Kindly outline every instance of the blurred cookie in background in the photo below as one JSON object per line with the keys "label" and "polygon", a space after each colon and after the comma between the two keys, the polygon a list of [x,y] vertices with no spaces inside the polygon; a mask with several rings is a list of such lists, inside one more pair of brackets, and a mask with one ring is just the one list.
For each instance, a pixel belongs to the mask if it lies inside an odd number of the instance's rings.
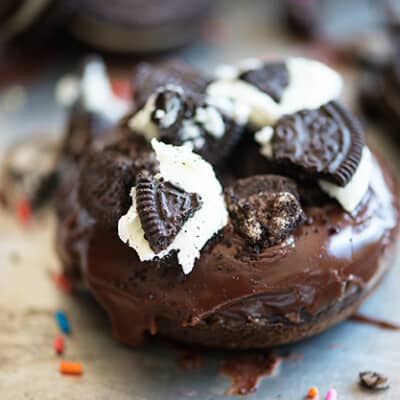
{"label": "blurred cookie in background", "polygon": [[1,189],[7,203],[11,208],[15,208],[19,203],[23,202],[33,209],[36,209],[42,206],[49,200],[56,189],[59,181],[59,169],[58,158],[59,146],[54,140],[43,135],[37,135],[16,143],[9,148],[5,155],[4,161],[1,166]]}

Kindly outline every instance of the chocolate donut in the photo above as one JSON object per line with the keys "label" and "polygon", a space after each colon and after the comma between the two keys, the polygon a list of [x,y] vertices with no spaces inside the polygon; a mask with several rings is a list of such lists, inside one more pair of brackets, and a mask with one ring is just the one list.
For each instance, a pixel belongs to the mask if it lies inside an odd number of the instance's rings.
{"label": "chocolate donut", "polygon": [[[133,347],[143,344],[147,336],[156,334],[189,343],[232,349],[260,348],[297,341],[322,331],[349,316],[375,287],[391,265],[397,234],[399,211],[396,184],[386,165],[367,148],[360,125],[340,103],[332,101],[309,109],[299,110],[277,119],[272,125],[263,127],[255,136],[261,156],[266,159],[265,170],[248,162],[244,179],[235,177],[222,187],[210,164],[202,158],[190,144],[166,145],[158,132],[152,139],[121,124],[101,145],[95,142],[85,156],[79,175],[62,198],[58,218],[57,248],[67,275],[74,278],[80,277],[109,315],[115,338]],[[242,146],[243,159],[253,157],[252,150]],[[233,146],[231,155],[238,151]]]}

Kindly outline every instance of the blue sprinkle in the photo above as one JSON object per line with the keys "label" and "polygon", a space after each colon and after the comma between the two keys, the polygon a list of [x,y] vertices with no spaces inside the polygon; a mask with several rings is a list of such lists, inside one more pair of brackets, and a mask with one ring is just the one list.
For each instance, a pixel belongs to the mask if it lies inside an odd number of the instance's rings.
{"label": "blue sprinkle", "polygon": [[63,333],[67,334],[71,333],[71,330],[69,321],[65,313],[61,310],[57,310],[56,312],[55,310],[55,317],[60,329]]}

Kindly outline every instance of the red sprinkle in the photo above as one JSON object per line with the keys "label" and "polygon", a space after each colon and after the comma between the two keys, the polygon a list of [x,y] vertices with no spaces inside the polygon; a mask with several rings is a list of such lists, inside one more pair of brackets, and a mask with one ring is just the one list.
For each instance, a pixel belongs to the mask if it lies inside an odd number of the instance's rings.
{"label": "red sprinkle", "polygon": [[55,337],[53,344],[54,349],[56,352],[56,353],[60,355],[63,354],[64,350],[64,346],[65,346],[64,342],[64,338],[60,335],[59,335]]}
{"label": "red sprinkle", "polygon": [[25,198],[21,198],[17,203],[17,209],[16,207],[17,217],[18,219],[21,224],[25,225],[29,223],[32,217],[32,208],[30,202]]}
{"label": "red sprinkle", "polygon": [[111,84],[113,92],[116,96],[122,99],[131,101],[133,97],[133,87],[130,81],[126,79],[113,79],[112,81],[111,79]]}
{"label": "red sprinkle", "polygon": [[53,281],[55,282],[56,286],[67,293],[71,292],[72,287],[72,283],[71,282],[64,274],[55,272],[52,275]]}

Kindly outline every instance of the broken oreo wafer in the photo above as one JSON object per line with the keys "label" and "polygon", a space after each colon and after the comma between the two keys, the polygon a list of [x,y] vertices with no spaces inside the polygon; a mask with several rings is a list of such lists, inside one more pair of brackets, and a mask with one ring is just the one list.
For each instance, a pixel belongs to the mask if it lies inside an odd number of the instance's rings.
{"label": "broken oreo wafer", "polygon": [[284,90],[289,84],[289,72],[285,62],[271,62],[271,63],[267,63],[256,69],[251,69],[243,72],[239,75],[239,79],[247,82],[269,95],[275,102],[280,103]]}
{"label": "broken oreo wafer", "polygon": [[165,182],[152,176],[140,175],[136,185],[136,200],[137,210],[145,236],[151,248],[156,254],[167,248],[171,244],[183,225],[201,206],[201,199],[199,195],[194,193],[189,193],[177,187],[169,182]]}
{"label": "broken oreo wafer", "polygon": [[184,91],[193,94],[204,94],[207,86],[212,78],[185,63],[174,60],[157,64],[141,63],[135,70],[133,80],[135,91],[135,101],[138,107],[142,107],[150,96],[152,94],[157,91],[160,87],[168,85],[180,86]]}
{"label": "broken oreo wafer", "polygon": [[260,175],[237,181],[234,185],[226,190],[226,199],[229,212],[232,219],[239,232],[253,245],[260,245],[264,247],[276,245],[283,241],[293,230],[303,222],[304,218],[304,214],[298,199],[298,194],[295,182],[288,178],[276,175]]}
{"label": "broken oreo wafer", "polygon": [[322,179],[343,187],[348,184],[355,172],[360,162],[364,143],[364,134],[359,122],[345,109],[338,102],[332,101],[314,110],[304,110],[283,117],[276,123],[271,141],[272,153],[272,160],[282,167],[285,172],[292,174],[299,178]]}

